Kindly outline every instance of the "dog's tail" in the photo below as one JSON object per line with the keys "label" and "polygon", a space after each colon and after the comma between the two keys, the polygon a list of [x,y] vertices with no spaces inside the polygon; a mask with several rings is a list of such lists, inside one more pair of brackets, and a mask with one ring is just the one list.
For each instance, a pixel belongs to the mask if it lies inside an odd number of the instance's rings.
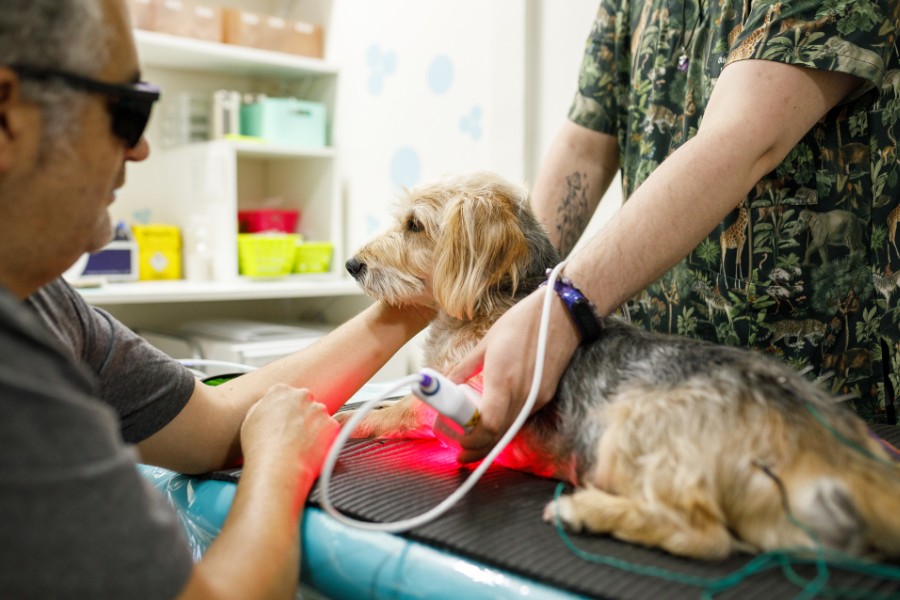
{"label": "dog's tail", "polygon": [[861,421],[848,419],[829,422],[817,417],[819,441],[808,446],[817,451],[801,453],[784,472],[785,516],[795,533],[801,533],[805,541],[799,545],[815,546],[820,545],[858,555],[874,552],[895,557],[900,556],[900,465],[889,450]]}

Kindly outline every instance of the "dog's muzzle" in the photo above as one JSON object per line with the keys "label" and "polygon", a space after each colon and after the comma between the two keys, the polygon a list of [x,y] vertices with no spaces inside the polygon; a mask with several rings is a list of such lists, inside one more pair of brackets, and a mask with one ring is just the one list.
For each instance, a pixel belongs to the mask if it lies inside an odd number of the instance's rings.
{"label": "dog's muzzle", "polygon": [[367,269],[366,263],[361,262],[355,258],[352,258],[346,261],[345,266],[350,275],[354,277],[357,281],[361,281],[365,276]]}

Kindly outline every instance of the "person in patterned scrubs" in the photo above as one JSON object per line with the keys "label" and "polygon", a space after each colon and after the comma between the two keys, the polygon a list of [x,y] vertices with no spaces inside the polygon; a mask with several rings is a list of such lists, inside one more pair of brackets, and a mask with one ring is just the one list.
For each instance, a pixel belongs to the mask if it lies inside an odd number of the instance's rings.
{"label": "person in patterned scrubs", "polygon": [[[875,422],[895,422],[894,394],[900,384],[900,252],[895,238],[900,214],[900,165],[897,150],[900,116],[900,66],[897,37],[900,32],[899,0],[650,0],[602,0],[586,45],[577,90],[567,120],[553,143],[534,186],[533,206],[568,262],[564,271],[602,316],[618,309],[644,328],[756,349],[795,366],[847,401],[863,418]],[[461,381],[483,364],[485,384],[481,425],[462,440],[461,460],[479,459],[510,423],[530,390],[542,289],[508,312],[451,375]],[[551,332],[538,407],[549,400],[580,338],[561,301],[551,311]],[[624,203],[605,227],[571,253],[616,173],[621,173]]]}

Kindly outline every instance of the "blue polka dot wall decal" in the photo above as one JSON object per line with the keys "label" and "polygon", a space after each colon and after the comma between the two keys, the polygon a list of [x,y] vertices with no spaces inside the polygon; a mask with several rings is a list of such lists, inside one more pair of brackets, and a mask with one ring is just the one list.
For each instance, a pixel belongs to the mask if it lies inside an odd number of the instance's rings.
{"label": "blue polka dot wall decal", "polygon": [[468,115],[464,116],[460,121],[460,129],[464,134],[468,134],[472,139],[477,141],[481,138],[482,132],[481,122],[482,110],[480,106],[474,106]]}
{"label": "blue polka dot wall decal", "polygon": [[383,88],[384,78],[382,74],[378,73],[370,73],[368,81],[368,89],[372,95],[378,95]]}
{"label": "blue polka dot wall decal", "polygon": [[374,70],[378,68],[380,64],[381,60],[381,52],[380,47],[376,44],[371,44],[368,48],[366,54],[366,61],[369,66]]}
{"label": "blue polka dot wall decal", "polygon": [[151,222],[152,213],[151,209],[147,208],[143,208],[138,210],[137,210],[132,213],[132,219],[136,222],[140,224],[147,224]]}
{"label": "blue polka dot wall decal", "polygon": [[435,58],[429,67],[428,74],[428,84],[433,93],[442,94],[448,91],[453,84],[454,70],[453,63],[449,57],[442,55]]}
{"label": "blue polka dot wall decal", "polygon": [[384,51],[376,44],[371,44],[368,48],[366,54],[366,61],[370,69],[370,74],[368,80],[368,87],[370,92],[374,95],[379,95],[383,88],[385,77],[393,74],[396,69],[397,60],[395,54],[389,51]]}
{"label": "blue polka dot wall decal", "polygon": [[421,161],[418,152],[411,147],[407,146],[398,149],[395,153],[391,160],[390,169],[391,182],[395,187],[400,189],[412,187],[419,182],[421,171]]}
{"label": "blue polka dot wall decal", "polygon": [[366,222],[367,224],[366,230],[368,235],[373,235],[382,229],[381,225],[381,221],[379,217],[371,213],[367,214]]}
{"label": "blue polka dot wall decal", "polygon": [[396,65],[397,61],[396,56],[393,52],[386,52],[382,58],[381,69],[385,75],[392,75],[396,69]]}

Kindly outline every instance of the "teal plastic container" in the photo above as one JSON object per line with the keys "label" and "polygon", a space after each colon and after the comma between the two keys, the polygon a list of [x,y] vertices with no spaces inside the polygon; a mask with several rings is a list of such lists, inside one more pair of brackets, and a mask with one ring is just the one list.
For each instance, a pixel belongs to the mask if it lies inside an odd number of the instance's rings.
{"label": "teal plastic container", "polygon": [[324,104],[291,98],[267,98],[258,102],[247,104],[241,107],[240,129],[242,135],[258,137],[272,144],[312,148],[322,148],[326,146],[326,109]]}

